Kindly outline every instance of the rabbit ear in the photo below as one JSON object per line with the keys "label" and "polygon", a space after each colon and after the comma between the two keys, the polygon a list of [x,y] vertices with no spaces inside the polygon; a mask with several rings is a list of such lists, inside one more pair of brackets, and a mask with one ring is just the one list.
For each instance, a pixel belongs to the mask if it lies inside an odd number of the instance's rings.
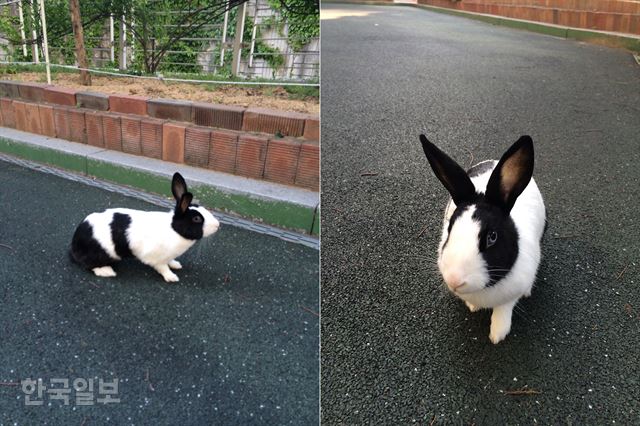
{"label": "rabbit ear", "polygon": [[476,192],[475,187],[468,175],[457,163],[428,140],[424,135],[420,135],[420,139],[424,152],[435,175],[442,183],[449,192],[455,204],[458,205],[465,202],[473,202],[476,197]]}
{"label": "rabbit ear", "polygon": [[533,173],[534,163],[534,155],[533,142],[530,136],[526,135],[521,137],[504,154],[493,171],[488,182],[485,196],[489,202],[500,207],[508,214],[511,210],[517,198],[523,191],[529,183]]}
{"label": "rabbit ear", "polygon": [[186,183],[184,179],[180,174],[176,172],[173,176],[172,183],[172,192],[174,197],[177,202],[181,201],[182,197],[187,191],[187,187]]}
{"label": "rabbit ear", "polygon": [[181,198],[177,204],[176,212],[180,214],[182,214],[186,213],[192,201],[193,197],[192,193],[186,192],[181,197]]}

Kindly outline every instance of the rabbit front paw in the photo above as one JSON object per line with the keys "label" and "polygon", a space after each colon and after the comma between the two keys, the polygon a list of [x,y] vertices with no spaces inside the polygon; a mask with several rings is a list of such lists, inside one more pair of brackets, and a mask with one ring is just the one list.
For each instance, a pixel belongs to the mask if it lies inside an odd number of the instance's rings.
{"label": "rabbit front paw", "polygon": [[179,281],[179,277],[170,270],[169,265],[165,264],[161,265],[157,265],[153,267],[155,268],[157,272],[161,274],[166,282],[177,282]]}
{"label": "rabbit front paw", "polygon": [[113,270],[111,266],[104,266],[102,267],[97,267],[92,269],[92,270],[96,276],[103,277],[115,277],[117,273]]}
{"label": "rabbit front paw", "polygon": [[491,319],[490,332],[489,337],[492,343],[496,344],[503,340],[509,334],[511,327],[512,311],[518,300],[502,305],[494,307]]}
{"label": "rabbit front paw", "polygon": [[182,267],[181,263],[176,260],[173,260],[168,263],[169,268],[176,270],[182,269]]}
{"label": "rabbit front paw", "polygon": [[480,308],[470,303],[465,301],[466,306],[467,306],[471,313],[476,312],[480,310]]}

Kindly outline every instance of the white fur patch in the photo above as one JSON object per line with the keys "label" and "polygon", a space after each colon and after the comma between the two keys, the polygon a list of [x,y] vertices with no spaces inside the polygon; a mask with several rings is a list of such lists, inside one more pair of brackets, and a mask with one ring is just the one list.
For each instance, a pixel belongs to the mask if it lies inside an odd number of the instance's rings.
{"label": "white fur patch", "polygon": [[111,266],[104,266],[102,267],[97,267],[92,269],[92,270],[96,276],[103,277],[115,277],[116,275],[115,271],[113,270]]}
{"label": "white fur patch", "polygon": [[113,214],[107,214],[109,210],[99,213],[92,213],[85,219],[92,227],[93,237],[107,253],[110,257],[116,260],[120,260],[120,257],[116,253],[112,237],[110,225],[113,219]]}
{"label": "white fur patch", "polygon": [[204,237],[210,236],[217,232],[220,226],[219,222],[207,209],[201,206],[196,207],[189,207],[192,209],[197,211],[204,217],[203,236]]}
{"label": "white fur patch", "polygon": [[[457,294],[463,294],[481,290],[489,278],[486,269],[486,264],[478,249],[477,240],[481,229],[479,221],[472,219],[476,208],[473,204],[461,214],[454,223],[448,238],[444,234],[442,244],[447,243],[441,250],[438,262],[438,266],[449,289]],[[459,287],[460,283],[466,283]]]}

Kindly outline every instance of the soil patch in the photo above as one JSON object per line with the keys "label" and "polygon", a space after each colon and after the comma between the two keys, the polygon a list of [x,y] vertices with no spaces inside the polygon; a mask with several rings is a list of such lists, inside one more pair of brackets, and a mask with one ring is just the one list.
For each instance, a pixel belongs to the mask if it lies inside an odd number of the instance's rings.
{"label": "soil patch", "polygon": [[[88,87],[80,84],[78,75],[69,73],[56,73],[52,78],[52,84],[83,90],[99,92],[109,94],[126,94],[162,98],[196,101],[250,107],[258,107],[286,111],[319,114],[319,100],[313,97],[307,97],[303,99],[292,99],[292,95],[281,86],[253,87],[240,87],[229,85],[197,84],[166,82],[155,80],[146,80],[133,78],[101,76],[92,75],[92,86]],[[22,72],[16,75],[10,75],[3,77],[7,79],[34,82],[44,82],[44,74],[35,72]]]}

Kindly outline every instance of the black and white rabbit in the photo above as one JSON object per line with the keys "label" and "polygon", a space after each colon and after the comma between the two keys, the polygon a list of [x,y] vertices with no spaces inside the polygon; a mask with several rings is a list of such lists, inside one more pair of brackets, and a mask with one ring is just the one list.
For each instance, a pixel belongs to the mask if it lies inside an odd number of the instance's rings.
{"label": "black and white rabbit", "polygon": [[448,156],[429,141],[424,135],[419,135],[424,152],[436,176],[450,193],[451,199],[446,207],[442,235],[438,251],[438,267],[449,290],[464,301],[472,313],[482,308],[493,308],[489,338],[495,344],[503,340],[510,332],[512,312],[514,307],[520,298],[530,296],[541,257],[541,240],[545,226],[545,208],[542,196],[532,176],[534,165],[534,151],[532,138],[524,135],[508,149],[499,161],[489,160],[475,165],[467,172]]}
{"label": "black and white rabbit", "polygon": [[117,276],[111,265],[125,257],[134,257],[153,268],[162,275],[166,282],[176,282],[180,279],[170,269],[182,269],[181,264],[175,259],[188,250],[197,240],[214,234],[220,227],[219,221],[204,207],[192,204],[193,195],[188,191],[185,180],[179,173],[175,173],[172,180],[172,192],[176,201],[175,209],[168,212],[151,212],[122,208],[107,209],[103,212],[90,214],[78,226],[73,236],[70,253],[72,260],[84,267],[92,270],[97,276],[106,277]]}

